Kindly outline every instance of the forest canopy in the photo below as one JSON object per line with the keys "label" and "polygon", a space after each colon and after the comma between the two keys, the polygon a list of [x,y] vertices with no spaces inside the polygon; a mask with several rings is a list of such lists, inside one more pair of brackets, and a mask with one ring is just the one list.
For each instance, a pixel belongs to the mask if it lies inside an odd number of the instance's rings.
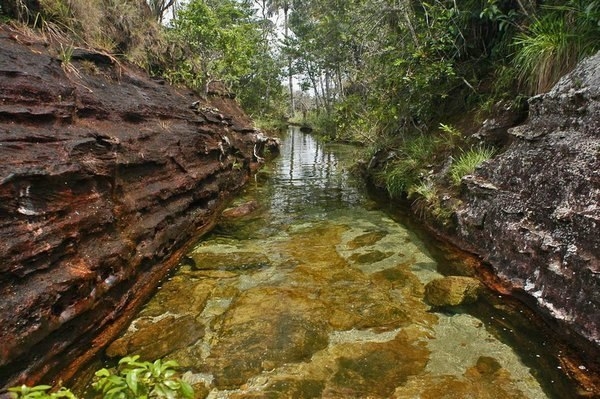
{"label": "forest canopy", "polygon": [[380,144],[388,139],[434,128],[454,115],[467,112],[488,113],[501,101],[516,101],[546,91],[581,58],[598,50],[600,40],[600,0],[310,0],[0,0],[0,13],[76,46],[85,46],[128,59],[155,75],[163,76],[172,83],[188,86],[202,93],[211,81],[219,81],[235,92],[248,112],[258,118],[294,117],[301,114],[333,138]]}

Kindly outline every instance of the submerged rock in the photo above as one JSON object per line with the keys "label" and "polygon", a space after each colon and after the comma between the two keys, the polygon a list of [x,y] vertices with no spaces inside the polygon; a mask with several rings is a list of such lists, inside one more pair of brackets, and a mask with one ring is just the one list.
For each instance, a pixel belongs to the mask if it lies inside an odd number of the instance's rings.
{"label": "submerged rock", "polygon": [[166,314],[155,318],[144,318],[136,321],[125,335],[112,343],[106,350],[106,355],[110,357],[122,357],[131,354],[135,354],[140,355],[142,359],[147,360],[159,359],[180,348],[186,347],[199,339],[204,335],[204,328],[196,322],[193,316],[187,315],[178,316],[176,315]]}
{"label": "submerged rock", "polygon": [[474,278],[459,276],[450,276],[433,280],[425,286],[425,301],[433,306],[455,306],[473,303],[477,300],[483,287],[480,281]]}
{"label": "submerged rock", "polygon": [[258,209],[258,203],[255,201],[250,201],[243,204],[230,208],[223,211],[222,216],[226,218],[237,218],[249,215],[257,209]]}
{"label": "submerged rock", "polygon": [[264,268],[270,265],[270,260],[266,255],[255,252],[229,252],[221,253],[198,252],[190,254],[195,263],[194,269],[199,270],[213,270],[236,271],[252,270]]}

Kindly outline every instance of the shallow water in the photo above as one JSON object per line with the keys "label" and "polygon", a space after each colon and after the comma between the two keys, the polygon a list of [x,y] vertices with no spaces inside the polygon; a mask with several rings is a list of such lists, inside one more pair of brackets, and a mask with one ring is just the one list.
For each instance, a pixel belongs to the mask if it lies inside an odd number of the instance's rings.
{"label": "shallow water", "polygon": [[355,158],[353,147],[318,143],[313,137],[291,130],[282,142],[281,156],[258,174],[235,204],[256,201],[259,209],[244,218],[223,221],[211,235],[205,238],[187,255],[177,273],[168,279],[127,330],[106,352],[113,357],[139,353],[144,359],[175,358],[188,371],[184,377],[195,383],[197,391],[211,399],[224,398],[552,398],[577,397],[567,377],[562,373],[544,332],[529,326],[527,312],[490,293],[474,306],[442,310],[433,309],[423,301],[425,283],[442,276],[439,270],[468,270],[465,259],[437,248],[434,243],[388,215],[367,194],[363,186],[349,174],[348,168]]}

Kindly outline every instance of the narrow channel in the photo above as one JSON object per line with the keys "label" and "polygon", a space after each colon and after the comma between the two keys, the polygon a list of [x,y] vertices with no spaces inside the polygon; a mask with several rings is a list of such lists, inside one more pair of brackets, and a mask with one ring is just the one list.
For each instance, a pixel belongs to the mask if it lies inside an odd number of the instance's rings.
{"label": "narrow channel", "polygon": [[187,372],[186,378],[195,382],[201,396],[211,398],[504,398],[579,398],[549,347],[548,333],[529,325],[527,311],[506,303],[495,294],[486,293],[479,303],[466,307],[435,309],[424,303],[424,285],[446,273],[452,262],[452,270],[469,270],[462,257],[437,247],[434,240],[407,228],[403,222],[381,208],[349,170],[356,157],[355,147],[324,143],[293,128],[283,137],[280,157],[260,171],[233,205],[253,203],[257,210],[242,218],[226,219],[186,256],[177,272],[166,281],[132,323],[127,331],[107,349],[107,356],[115,358],[135,353],[148,360],[164,357],[176,360]]}

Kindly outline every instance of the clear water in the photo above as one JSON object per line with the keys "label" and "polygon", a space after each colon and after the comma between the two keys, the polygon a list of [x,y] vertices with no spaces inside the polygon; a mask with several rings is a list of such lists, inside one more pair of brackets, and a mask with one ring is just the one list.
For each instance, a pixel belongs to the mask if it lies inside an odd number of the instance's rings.
{"label": "clear water", "polygon": [[149,360],[165,356],[176,360],[188,371],[184,377],[195,383],[198,393],[209,398],[531,398],[579,398],[564,372],[546,334],[531,324],[528,312],[507,299],[488,292],[476,305],[443,310],[433,309],[423,301],[425,283],[442,276],[439,270],[468,270],[468,258],[438,248],[435,242],[384,212],[348,170],[355,159],[354,147],[321,143],[309,135],[292,130],[282,140],[281,156],[260,172],[233,206],[254,201],[257,209],[245,217],[223,221],[211,235],[202,239],[183,261],[179,271],[164,283],[126,332],[108,348],[107,355],[117,357],[136,353]]}

